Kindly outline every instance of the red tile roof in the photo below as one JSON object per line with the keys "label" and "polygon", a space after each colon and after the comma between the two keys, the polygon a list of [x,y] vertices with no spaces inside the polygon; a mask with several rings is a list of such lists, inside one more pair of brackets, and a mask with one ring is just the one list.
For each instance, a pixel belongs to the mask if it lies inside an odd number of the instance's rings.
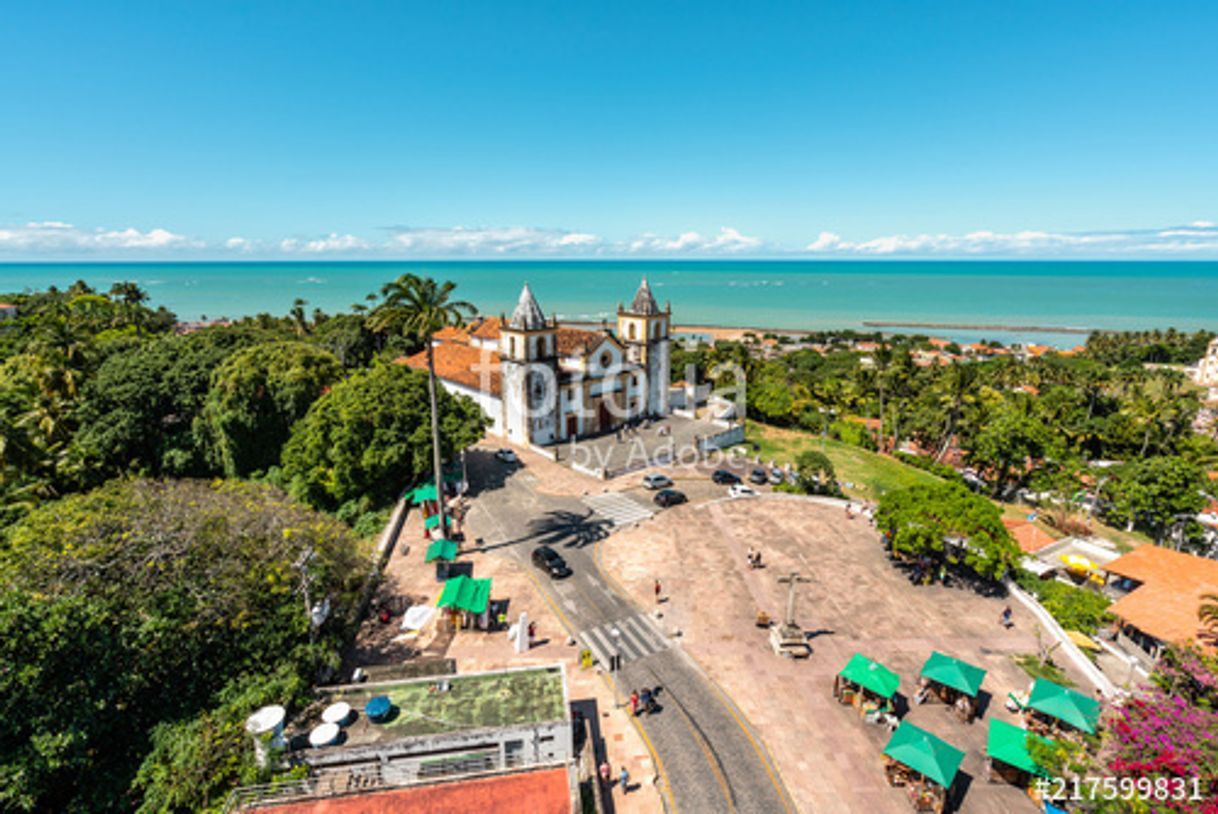
{"label": "red tile roof", "polygon": [[480,778],[366,793],[339,797],[258,807],[253,810],[267,814],[439,814],[516,814],[523,811],[532,814],[567,814],[573,809],[566,768],[552,768]]}
{"label": "red tile roof", "polygon": [[[434,347],[434,358],[437,377],[462,386],[500,396],[502,391],[500,368],[500,357],[497,352],[455,343],[444,343]],[[427,370],[427,357],[425,349],[409,357],[400,357],[395,360],[395,364],[404,364],[415,369]]]}
{"label": "red tile roof", "polygon": [[1166,642],[1184,642],[1197,638],[1201,630],[1198,615],[1202,594],[1218,593],[1218,561],[1172,550],[1152,544],[1144,544],[1104,566],[1107,572],[1143,583],[1109,607],[1111,613],[1153,637]]}

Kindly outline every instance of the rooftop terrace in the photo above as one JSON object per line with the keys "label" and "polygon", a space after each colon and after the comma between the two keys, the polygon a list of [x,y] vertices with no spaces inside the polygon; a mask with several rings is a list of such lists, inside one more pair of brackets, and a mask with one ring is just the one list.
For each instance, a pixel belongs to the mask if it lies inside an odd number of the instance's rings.
{"label": "rooftop terrace", "polygon": [[[345,728],[346,739],[340,744],[346,747],[378,744],[413,737],[564,720],[567,714],[562,665],[335,687],[322,689],[328,703],[342,701],[349,703],[357,715],[356,720]],[[364,704],[376,695],[387,695],[394,707],[390,715],[383,723],[372,723],[363,713]]]}

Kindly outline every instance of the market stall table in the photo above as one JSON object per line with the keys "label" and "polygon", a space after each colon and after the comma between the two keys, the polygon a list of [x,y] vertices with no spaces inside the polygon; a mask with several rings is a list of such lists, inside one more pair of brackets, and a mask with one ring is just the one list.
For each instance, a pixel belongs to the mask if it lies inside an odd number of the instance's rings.
{"label": "market stall table", "polygon": [[886,777],[891,786],[906,786],[912,806],[919,811],[943,812],[947,804],[951,788],[965,753],[931,733],[907,722],[902,722],[893,734],[884,750]]}
{"label": "market stall table", "polygon": [[971,722],[977,711],[977,699],[986,671],[973,665],[933,650],[920,672],[921,679],[919,691],[915,699],[919,704],[933,695],[951,706],[963,722]]}

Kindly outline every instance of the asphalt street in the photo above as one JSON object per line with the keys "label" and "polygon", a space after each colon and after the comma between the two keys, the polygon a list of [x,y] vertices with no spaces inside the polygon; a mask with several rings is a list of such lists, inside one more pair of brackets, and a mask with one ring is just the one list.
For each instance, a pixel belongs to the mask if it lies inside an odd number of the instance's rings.
{"label": "asphalt street", "polygon": [[[487,451],[472,452],[468,462],[472,499],[468,522],[481,530],[483,550],[492,555],[517,557],[529,569],[531,552],[539,545],[548,544],[563,554],[574,574],[558,581],[533,568],[537,583],[546,591],[569,627],[567,631],[604,663],[614,654],[621,655],[621,669],[612,675],[620,697],[628,696],[631,690],[646,687],[656,690],[659,710],[638,720],[661,763],[672,807],[686,814],[709,812],[782,812],[795,810],[771,761],[744,718],[692,660],[663,631],[663,620],[653,618],[654,608],[640,608],[618,593],[598,569],[595,553],[597,543],[613,532],[615,520],[596,511],[578,498],[543,494],[533,489],[527,468],[518,469],[495,460]],[[631,515],[620,503],[614,510],[618,518]],[[639,501],[642,517],[652,508]]]}

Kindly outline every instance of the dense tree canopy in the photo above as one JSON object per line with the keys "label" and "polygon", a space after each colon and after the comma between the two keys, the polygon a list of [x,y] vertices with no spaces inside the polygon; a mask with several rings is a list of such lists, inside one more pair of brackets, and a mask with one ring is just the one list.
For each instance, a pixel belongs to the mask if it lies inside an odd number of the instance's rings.
{"label": "dense tree canopy", "polygon": [[242,348],[271,337],[258,329],[212,328],[184,336],[173,336],[149,341],[106,360],[85,387],[77,416],[80,427],[74,443],[74,452],[79,457],[86,482],[93,483],[122,472],[158,475],[204,475],[219,471],[207,462],[205,437],[198,433],[195,424],[209,391],[212,374],[229,355]]}
{"label": "dense tree canopy", "polygon": [[[283,476],[292,492],[313,506],[333,509],[368,495],[375,502],[388,501],[431,469],[431,445],[428,406],[427,373],[396,364],[380,364],[340,382],[314,403],[304,418],[296,424],[283,453]],[[450,458],[455,453],[482,438],[489,420],[473,400],[441,390],[438,395],[443,457]]]}
{"label": "dense tree canopy", "polygon": [[1208,502],[1203,490],[1208,486],[1204,471],[1198,466],[1178,457],[1153,457],[1134,461],[1115,469],[1104,483],[1103,494],[1112,502],[1111,517],[1116,521],[1148,528],[1161,543],[1178,521],[1190,521]]}
{"label": "dense tree canopy", "polygon": [[303,417],[314,401],[342,375],[342,368],[337,358],[328,351],[299,341],[278,341],[253,345],[230,355],[213,373],[202,416],[216,461],[227,476],[240,477],[278,464],[281,450],[294,423]]}
{"label": "dense tree canopy", "polygon": [[876,526],[887,535],[894,552],[916,557],[928,556],[936,560],[956,560],[984,577],[1001,578],[1018,561],[1020,551],[1001,521],[1001,513],[994,504],[957,483],[942,483],[891,491],[882,496],[876,515]]}
{"label": "dense tree canopy", "polygon": [[[130,808],[130,784],[149,747],[149,734],[158,723],[188,719],[212,707],[227,684],[285,666],[307,675],[334,645],[365,569],[359,545],[342,523],[299,506],[271,486],[232,482],[123,480],[40,507],[8,530],[0,550],[0,663],[7,665],[0,673],[0,807],[28,810],[88,811]],[[306,584],[313,602],[329,598],[336,609],[312,646],[302,590]]]}

